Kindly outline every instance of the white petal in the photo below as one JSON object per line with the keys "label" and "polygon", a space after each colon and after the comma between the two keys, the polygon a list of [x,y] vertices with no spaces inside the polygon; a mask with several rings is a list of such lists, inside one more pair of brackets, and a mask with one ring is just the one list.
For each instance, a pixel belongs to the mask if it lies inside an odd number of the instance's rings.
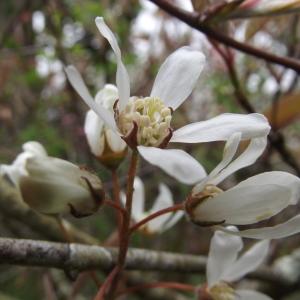
{"label": "white petal", "polygon": [[271,300],[273,299],[268,296],[259,292],[251,290],[237,290],[236,292],[237,298],[236,296],[236,300]]}
{"label": "white petal", "polygon": [[276,214],[288,206],[291,195],[291,191],[287,188],[274,184],[267,184],[258,186],[253,185],[238,187],[238,186],[225,192],[221,193],[214,197],[209,198],[196,207],[193,213],[196,221],[203,222],[220,222],[224,221],[227,224],[241,225],[252,224],[267,219]]}
{"label": "white petal", "polygon": [[[139,177],[135,177],[134,182],[133,202],[132,205],[132,215],[136,222],[140,221],[144,216],[145,195],[144,186],[144,185],[142,181]],[[126,202],[126,196],[125,198],[124,205]]]}
{"label": "white petal", "polygon": [[232,160],[237,151],[241,138],[241,134],[239,131],[238,133],[234,133],[228,140],[225,145],[223,152],[223,156],[222,160],[209,175],[209,177],[210,179],[214,177],[220,173]]}
{"label": "white petal", "polygon": [[119,97],[118,95],[118,91],[117,87],[111,84],[106,84],[103,89],[99,90],[96,95],[95,98],[95,102],[98,104],[102,105],[104,108],[112,113],[113,113],[113,107],[116,101]]}
{"label": "white petal", "polygon": [[106,139],[112,151],[117,152],[121,152],[126,148],[127,144],[121,139],[120,135],[116,133],[112,130],[108,128],[105,130]]}
{"label": "white petal", "polygon": [[254,138],[250,141],[250,143],[244,152],[240,155],[232,162],[217,175],[214,179],[208,181],[212,184],[216,185],[223,181],[226,178],[238,170],[253,164],[261,155],[265,149],[267,144],[267,137],[265,136],[266,137]]}
{"label": "white petal", "polygon": [[163,232],[174,226],[184,215],[184,212],[182,211],[176,211],[178,212],[172,214],[174,215],[164,224],[162,229],[161,232]]}
{"label": "white petal", "polygon": [[43,145],[38,142],[34,141],[30,141],[25,143],[22,145],[22,148],[24,152],[29,152],[33,154],[33,155],[46,156],[47,156],[47,153]]}
{"label": "white petal", "polygon": [[104,149],[104,135],[103,131],[104,123],[99,117],[93,110],[89,110],[86,115],[84,126],[84,131],[86,135],[88,143],[90,147],[92,153],[96,156],[100,156],[102,153]]}
{"label": "white petal", "polygon": [[151,97],[158,97],[163,100],[166,105],[175,109],[180,106],[183,101],[190,95],[196,84],[205,63],[205,57],[202,52],[196,51],[189,47],[182,47],[169,56],[160,68],[155,80],[151,94]]}
{"label": "white petal", "polygon": [[266,258],[268,254],[269,246],[269,240],[264,240],[259,242],[258,242],[248,250],[237,260],[227,269],[224,275],[223,279],[229,282],[233,282],[238,280],[243,277],[248,273],[256,269],[260,265],[261,265]]}
{"label": "white petal", "polygon": [[243,181],[233,188],[247,186],[259,186],[267,184],[275,184],[289,189],[290,193],[289,202],[289,204],[297,204],[297,203],[300,198],[300,179],[296,176],[286,172],[278,171],[272,171],[270,172],[265,172],[251,177],[246,180]]}
{"label": "white petal", "polygon": [[118,88],[119,96],[119,104],[121,111],[125,107],[129,99],[130,95],[130,82],[129,78],[128,73],[122,61],[120,48],[119,47],[116,39],[113,33],[109,28],[104,21],[105,20],[101,17],[97,17],[95,20],[96,25],[98,29],[103,36],[105,38],[106,38],[113,50],[116,56],[117,62],[117,66],[116,83]]}
{"label": "white petal", "polygon": [[278,239],[290,236],[300,232],[300,215],[296,215],[296,216],[292,218],[286,222],[276,225],[277,226],[259,228],[240,231],[239,233],[234,233],[231,231],[227,229],[218,227],[218,229],[225,231],[229,233],[236,234],[243,237],[258,239]]}
{"label": "white petal", "polygon": [[193,123],[185,126],[175,131],[171,139],[171,142],[194,143],[218,141],[227,141],[233,133],[240,132],[242,133],[242,139],[250,139],[256,137],[266,136],[270,130],[270,126],[267,119],[263,115],[255,113],[246,115],[226,113],[205,121]]}
{"label": "white petal", "polygon": [[[218,282],[223,279],[223,275],[230,266],[236,261],[239,251],[242,249],[243,245],[242,239],[237,236],[234,236],[220,231],[216,231],[211,241],[210,246],[207,263],[207,282],[209,288]],[[233,232],[237,230],[236,228],[232,228]]]}
{"label": "white petal", "polygon": [[165,171],[165,172],[179,181],[186,184],[193,184],[197,182],[206,177],[206,173],[204,169],[195,159],[185,152],[181,150],[175,149],[162,149],[151,147],[138,146],[139,153],[141,154],[143,158],[152,164],[159,167]]}
{"label": "white petal", "polygon": [[73,87],[76,91],[86,103],[106,124],[109,127],[116,131],[117,131],[116,124],[112,113],[103,108],[102,106],[96,103],[90,94],[80,74],[75,67],[71,65],[65,68],[65,71],[70,82]]}
{"label": "white petal", "polygon": [[[173,199],[172,194],[168,187],[164,184],[160,184],[159,189],[159,194],[155,201],[153,206],[151,210],[150,210],[148,214],[150,215],[158,211],[171,206],[173,205]],[[147,223],[147,225],[148,229],[152,232],[157,232],[161,230],[162,229],[162,225],[169,219],[172,213],[168,214],[165,214],[158,217]]]}

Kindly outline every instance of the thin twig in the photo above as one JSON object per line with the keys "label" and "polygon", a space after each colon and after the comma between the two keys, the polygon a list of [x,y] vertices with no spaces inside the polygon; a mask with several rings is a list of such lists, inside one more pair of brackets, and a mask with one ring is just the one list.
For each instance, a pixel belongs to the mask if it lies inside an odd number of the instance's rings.
{"label": "thin twig", "polygon": [[171,1],[163,0],[148,0],[150,1],[171,15],[177,18],[192,27],[203,33],[209,37],[228,46],[238,50],[242,52],[256,57],[264,60],[268,62],[274,63],[294,70],[299,73],[300,71],[300,61],[295,59],[286,57],[278,56],[260,49],[256,48],[244,43],[240,42],[213,29],[207,24],[204,22],[202,22],[202,18],[201,14],[194,12],[189,12],[182,9],[173,4]]}
{"label": "thin twig", "polygon": [[158,211],[154,213],[143,219],[137,223],[133,225],[130,229],[130,234],[144,225],[150,221],[160,216],[171,212],[174,212],[185,209],[184,208],[182,203],[175,205]]}

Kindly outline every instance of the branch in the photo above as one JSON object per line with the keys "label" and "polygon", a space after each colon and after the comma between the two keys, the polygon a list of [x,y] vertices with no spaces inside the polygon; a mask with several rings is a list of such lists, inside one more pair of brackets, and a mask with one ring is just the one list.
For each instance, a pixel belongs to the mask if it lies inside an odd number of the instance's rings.
{"label": "branch", "polygon": [[[76,270],[80,271],[98,269],[106,271],[112,269],[116,264],[118,257],[118,250],[114,248],[95,246],[91,246],[73,243],[68,244],[44,241],[4,238],[0,238],[0,264],[47,267],[51,267],[66,270]],[[125,264],[125,270],[156,271],[169,272],[204,273],[206,268],[206,258],[202,256],[175,254],[170,252],[166,252],[132,248],[129,249]],[[285,287],[293,286],[300,283],[300,277],[296,282],[277,273],[270,268],[262,268],[248,275],[249,278],[262,280]]]}
{"label": "branch", "polygon": [[236,49],[240,51],[256,57],[294,70],[298,73],[300,72],[300,61],[295,59],[279,56],[273,54],[251,46],[237,41],[215,30],[210,27],[205,23],[201,21],[201,14],[193,12],[188,12],[180,8],[173,4],[169,1],[165,0],[148,0],[155,4],[169,14],[177,18],[193,28],[194,28],[203,33],[209,37],[226,45],[232,48]]}

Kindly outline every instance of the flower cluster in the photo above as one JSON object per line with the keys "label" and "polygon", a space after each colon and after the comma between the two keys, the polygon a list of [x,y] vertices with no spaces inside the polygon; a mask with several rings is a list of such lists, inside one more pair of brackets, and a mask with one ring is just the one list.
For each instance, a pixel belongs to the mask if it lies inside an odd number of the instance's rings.
{"label": "flower cluster", "polygon": [[[32,208],[41,213],[55,215],[70,212],[77,217],[86,216],[96,212],[101,204],[108,203],[121,214],[118,231],[120,242],[118,265],[117,271],[123,270],[130,236],[132,230],[131,223],[145,233],[151,234],[164,232],[177,223],[183,216],[195,224],[212,228],[215,232],[211,242],[207,265],[207,286],[201,290],[214,300],[252,299],[269,300],[269,297],[257,292],[245,290],[236,290],[229,284],[238,280],[261,264],[268,254],[269,240],[288,236],[300,232],[300,214],[276,226],[242,230],[230,225],[251,225],[276,215],[287,207],[298,203],[300,196],[300,179],[290,173],[278,171],[265,172],[246,179],[230,189],[224,190],[219,186],[224,180],[237,171],[255,163],[265,150],[270,127],[268,121],[263,115],[255,113],[246,115],[225,113],[208,120],[192,123],[177,129],[172,128],[173,113],[191,93],[197,82],[204,65],[205,57],[203,53],[189,47],[182,47],[169,56],[160,68],[149,96],[138,96],[130,95],[130,85],[128,73],[122,61],[121,52],[116,38],[102,18],[98,17],[95,22],[100,32],[110,45],[115,55],[117,63],[116,86],[108,83],[92,98],[81,76],[74,66],[67,66],[66,71],[67,77],[74,88],[90,108],[86,115],[84,129],[90,149],[93,155],[116,176],[116,171],[129,149],[132,153],[132,159],[129,166],[126,195],[121,193],[118,182],[114,188],[114,202],[105,198],[101,180],[93,173],[68,161],[48,156],[43,146],[36,142],[29,142],[23,145],[23,151],[11,165],[0,165],[0,174],[8,176],[19,192],[23,200]],[[159,193],[150,210],[146,210],[144,184],[136,174],[138,154],[153,165],[160,168],[181,183],[193,186],[185,200],[175,207],[171,190],[164,184],[159,184]],[[222,161],[208,174],[197,160],[183,150],[167,148],[170,143],[205,143],[214,141],[225,142]],[[262,239],[238,258],[239,253],[243,247],[242,237]],[[248,146],[242,151],[238,152],[241,141],[248,141]]]}

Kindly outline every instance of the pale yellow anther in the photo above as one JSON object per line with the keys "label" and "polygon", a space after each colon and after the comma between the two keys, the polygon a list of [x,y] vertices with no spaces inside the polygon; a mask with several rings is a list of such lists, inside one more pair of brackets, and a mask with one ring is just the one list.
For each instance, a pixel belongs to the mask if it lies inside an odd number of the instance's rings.
{"label": "pale yellow anther", "polygon": [[159,146],[169,135],[169,129],[172,116],[170,108],[166,107],[164,103],[159,98],[147,97],[145,98],[131,98],[123,111],[120,112],[117,120],[118,126],[121,131],[125,136],[129,134],[133,127],[133,121],[137,124],[138,128],[137,137],[137,141],[138,145],[151,146]]}

